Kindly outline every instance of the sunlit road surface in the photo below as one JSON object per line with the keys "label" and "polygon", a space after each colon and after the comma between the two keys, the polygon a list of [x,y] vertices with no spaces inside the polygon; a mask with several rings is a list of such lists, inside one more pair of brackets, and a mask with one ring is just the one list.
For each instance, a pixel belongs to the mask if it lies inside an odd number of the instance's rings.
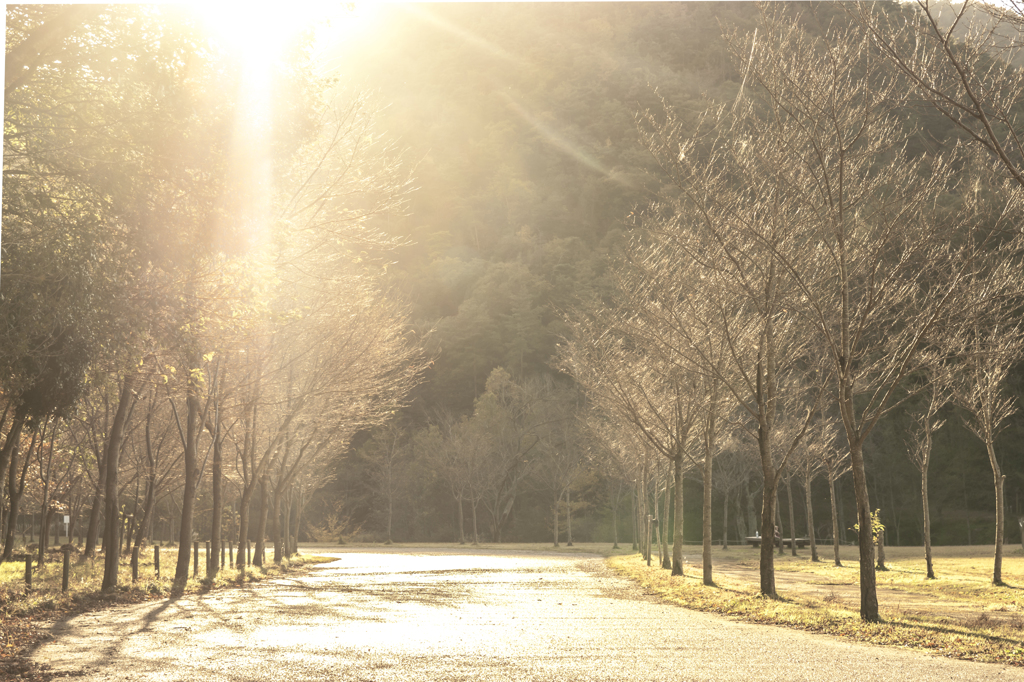
{"label": "sunlit road surface", "polygon": [[476,553],[339,551],[335,562],[317,567],[309,574],[252,587],[87,614],[54,627],[55,639],[37,650],[34,659],[87,680],[153,680],[213,682],[223,680],[357,680],[361,681],[458,680],[672,680],[1024,680],[1024,670],[945,659],[911,652],[857,644],[780,628],[745,624],[650,601],[628,582],[609,574],[601,558],[531,553]]}

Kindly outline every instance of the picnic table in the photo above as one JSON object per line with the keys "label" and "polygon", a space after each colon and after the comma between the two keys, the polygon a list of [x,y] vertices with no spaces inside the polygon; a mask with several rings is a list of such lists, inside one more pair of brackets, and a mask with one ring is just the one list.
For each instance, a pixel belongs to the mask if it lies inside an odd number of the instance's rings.
{"label": "picnic table", "polygon": [[[744,538],[746,542],[753,547],[759,547],[762,540],[762,536],[752,536]],[[797,547],[801,549],[810,544],[810,539],[806,537],[800,538],[799,537],[795,539]],[[784,547],[792,547],[793,539],[791,538],[783,538],[781,541]],[[779,546],[779,541],[776,539],[775,546]]]}

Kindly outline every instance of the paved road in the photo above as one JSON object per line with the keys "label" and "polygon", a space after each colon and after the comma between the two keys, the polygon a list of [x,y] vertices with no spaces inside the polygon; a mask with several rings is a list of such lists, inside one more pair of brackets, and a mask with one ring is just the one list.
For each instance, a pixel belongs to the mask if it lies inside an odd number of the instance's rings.
{"label": "paved road", "polygon": [[[180,682],[339,680],[353,681],[546,680],[867,680],[1024,680],[1024,670],[963,662],[892,649],[853,644],[821,636],[772,627],[749,625],[653,602],[643,597],[631,584],[610,574],[600,558],[549,554],[338,551],[337,561],[317,567],[309,574],[256,586],[87,614],[54,627],[55,639],[37,650],[34,659],[88,680],[163,680]],[[756,651],[773,651],[770,661],[756,660]]]}

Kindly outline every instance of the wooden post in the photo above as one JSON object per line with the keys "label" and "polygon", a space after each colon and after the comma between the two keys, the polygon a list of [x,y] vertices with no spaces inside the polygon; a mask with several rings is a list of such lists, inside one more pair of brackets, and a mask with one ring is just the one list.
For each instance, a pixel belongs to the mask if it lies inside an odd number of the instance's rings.
{"label": "wooden post", "polygon": [[199,542],[194,540],[193,544],[193,548],[194,552],[193,557],[193,576],[194,578],[198,576],[198,572],[199,558],[198,554],[199,550]]}
{"label": "wooden post", "polygon": [[24,578],[27,589],[32,587],[32,562],[31,555],[27,555],[26,558]]}
{"label": "wooden post", "polygon": [[160,545],[158,544],[154,546],[154,566],[156,578],[159,579],[160,577]]}
{"label": "wooden post", "polygon": [[62,592],[66,593],[69,589],[70,559],[70,547],[66,545],[63,549],[63,560],[62,583]]}

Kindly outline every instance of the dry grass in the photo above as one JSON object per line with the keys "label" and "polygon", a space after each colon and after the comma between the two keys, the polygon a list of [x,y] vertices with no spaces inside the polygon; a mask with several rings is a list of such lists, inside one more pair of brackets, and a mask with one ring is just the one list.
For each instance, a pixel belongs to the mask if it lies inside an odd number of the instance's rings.
{"label": "dry grass", "polygon": [[863,623],[859,617],[857,548],[842,547],[842,568],[833,566],[830,546],[820,553],[823,562],[811,563],[806,549],[797,557],[776,555],[776,572],[780,601],[761,597],[758,592],[757,551],[736,547],[726,551],[715,549],[716,587],[703,586],[699,577],[699,547],[689,553],[690,566],[685,577],[671,577],[667,571],[646,565],[637,555],[609,558],[608,563],[618,572],[638,582],[647,593],[688,608],[723,614],[751,622],[776,624],[880,644],[908,647],[957,658],[1024,666],[1024,591],[1014,585],[1024,585],[1024,555],[1011,549],[1003,565],[1005,586],[991,585],[992,562],[989,548],[938,548],[934,555],[937,580],[926,580],[923,552],[920,548],[887,548],[888,571],[877,572],[882,623]]}
{"label": "dry grass", "polygon": [[[1003,586],[992,585],[993,560],[992,548],[987,546],[965,546],[961,547],[937,547],[933,552],[933,563],[936,579],[927,579],[923,549],[918,547],[887,547],[887,570],[876,572],[877,587],[917,596],[930,596],[938,600],[977,602],[979,608],[1024,609],[1024,551],[1015,546],[1005,546],[1002,570]],[[816,578],[821,584],[857,586],[859,566],[855,547],[842,546],[840,556],[843,566],[836,567],[833,561],[832,546],[819,549],[820,562],[811,562],[809,549],[800,551],[798,557],[792,557],[788,551],[784,556],[775,555],[776,570],[802,574],[809,580]],[[756,571],[759,567],[756,552],[743,548],[727,551],[715,550],[715,565],[726,570],[738,568]]]}

